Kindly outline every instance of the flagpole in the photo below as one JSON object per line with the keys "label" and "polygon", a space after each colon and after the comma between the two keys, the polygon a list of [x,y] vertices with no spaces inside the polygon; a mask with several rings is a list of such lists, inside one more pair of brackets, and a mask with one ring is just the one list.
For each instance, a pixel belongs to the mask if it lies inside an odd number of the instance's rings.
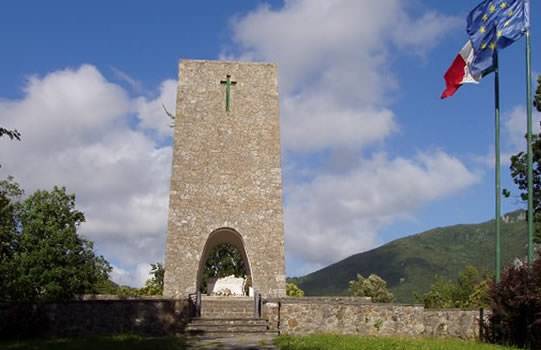
{"label": "flagpole", "polygon": [[501,182],[500,139],[500,106],[499,71],[498,52],[496,48],[494,53],[495,73],[494,85],[495,93],[495,220],[496,242],[496,282],[500,282],[501,276],[501,227],[500,223],[501,211]]}
{"label": "flagpole", "polygon": [[532,103],[531,80],[531,41],[530,30],[528,28],[526,34],[526,73],[527,115],[527,151],[528,173],[527,179],[528,185],[528,213],[527,217],[528,221],[528,262],[530,265],[533,261],[534,257],[533,239],[534,233],[534,219],[533,196],[533,161],[532,138]]}

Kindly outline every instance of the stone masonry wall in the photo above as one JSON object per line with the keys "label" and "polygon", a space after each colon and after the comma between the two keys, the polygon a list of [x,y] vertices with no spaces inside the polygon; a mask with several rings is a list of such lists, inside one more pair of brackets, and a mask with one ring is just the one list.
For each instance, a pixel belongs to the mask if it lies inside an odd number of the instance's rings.
{"label": "stone masonry wall", "polygon": [[[185,60],[180,63],[180,72],[174,138],[173,165],[171,181],[165,268],[164,296],[180,298],[196,291],[199,282],[197,278],[211,233],[224,234],[224,239],[215,236],[211,241],[220,242],[235,238],[234,244],[243,246],[252,277],[253,287],[264,296],[285,296],[285,272],[283,226],[278,87],[276,66],[271,64],[210,61]],[[226,79],[227,74],[237,84],[231,87],[231,111],[226,111],[226,87],[220,82]],[[236,239],[231,231],[241,238]]]}
{"label": "stone masonry wall", "polygon": [[[269,330],[278,331],[282,334],[301,335],[316,333],[334,333],[366,336],[449,337],[467,339],[479,339],[479,311],[451,310],[426,310],[420,305],[374,304],[362,298],[322,297],[308,298],[282,298],[265,300],[261,316],[268,321]],[[190,318],[190,303],[186,300],[150,298],[125,299],[100,297],[95,299],[73,301],[60,304],[31,305],[27,304],[0,304],[0,337],[33,336],[85,336],[127,333],[156,336],[182,334]]]}
{"label": "stone masonry wall", "polygon": [[151,298],[123,299],[111,298],[92,300],[81,300],[59,303],[33,305],[29,304],[0,304],[0,337],[12,337],[19,334],[25,337],[32,336],[52,336],[56,337],[106,335],[126,333],[158,336],[182,333],[186,324],[189,320],[189,304],[187,300],[178,300]]}
{"label": "stone masonry wall", "polygon": [[449,310],[425,310],[422,305],[379,304],[366,302],[366,300],[356,300],[351,298],[290,298],[285,298],[278,300],[270,300],[265,304],[264,312],[272,328],[279,328],[281,334],[302,335],[317,333],[328,333],[349,334],[367,336],[402,336],[455,337],[465,339],[477,339],[479,335],[479,311]]}

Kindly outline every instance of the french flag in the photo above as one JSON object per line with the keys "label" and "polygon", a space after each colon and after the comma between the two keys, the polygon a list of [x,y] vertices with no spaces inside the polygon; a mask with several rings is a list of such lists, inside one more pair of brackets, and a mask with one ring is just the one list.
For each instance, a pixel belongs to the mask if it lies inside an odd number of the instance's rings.
{"label": "french flag", "polygon": [[460,86],[466,83],[479,83],[482,77],[481,75],[477,76],[472,75],[469,68],[470,65],[473,61],[475,56],[473,47],[471,41],[468,41],[459,53],[445,74],[444,77],[446,83],[446,87],[441,96],[442,100],[455,94]]}

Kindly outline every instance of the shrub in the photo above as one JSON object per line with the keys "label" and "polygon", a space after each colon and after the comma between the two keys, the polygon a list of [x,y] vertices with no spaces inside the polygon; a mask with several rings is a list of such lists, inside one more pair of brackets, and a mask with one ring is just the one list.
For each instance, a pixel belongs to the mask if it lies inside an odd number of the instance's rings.
{"label": "shrub", "polygon": [[426,308],[477,308],[487,306],[489,302],[488,297],[488,292],[490,285],[490,280],[486,277],[482,276],[474,266],[467,266],[463,272],[459,276],[455,282],[438,278],[436,280],[429,291],[420,297],[416,296],[417,300],[421,301]]}
{"label": "shrub", "polygon": [[287,296],[296,297],[303,297],[304,295],[304,291],[298,287],[295,283],[287,283],[286,288],[286,292]]}
{"label": "shrub", "polygon": [[387,282],[377,275],[371,274],[368,278],[364,278],[361,274],[357,274],[357,279],[349,282],[349,289],[350,295],[354,296],[363,297],[371,297],[373,302],[377,302],[386,303],[394,301],[394,296],[387,287]]}
{"label": "shrub", "polygon": [[488,340],[495,343],[508,344],[523,347],[529,346],[533,349],[541,349],[541,257],[532,264],[521,263],[511,266],[504,271],[500,282],[491,286],[490,293],[492,313],[489,319],[489,325],[486,331]]}

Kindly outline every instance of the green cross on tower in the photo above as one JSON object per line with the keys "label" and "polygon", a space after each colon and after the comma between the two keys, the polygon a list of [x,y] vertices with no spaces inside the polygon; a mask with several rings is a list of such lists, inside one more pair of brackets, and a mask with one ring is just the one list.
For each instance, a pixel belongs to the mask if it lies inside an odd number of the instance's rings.
{"label": "green cross on tower", "polygon": [[226,80],[224,80],[220,81],[221,84],[225,84],[226,86],[226,112],[230,112],[231,100],[231,86],[237,84],[237,82],[231,80],[231,75],[229,74],[226,75]]}

